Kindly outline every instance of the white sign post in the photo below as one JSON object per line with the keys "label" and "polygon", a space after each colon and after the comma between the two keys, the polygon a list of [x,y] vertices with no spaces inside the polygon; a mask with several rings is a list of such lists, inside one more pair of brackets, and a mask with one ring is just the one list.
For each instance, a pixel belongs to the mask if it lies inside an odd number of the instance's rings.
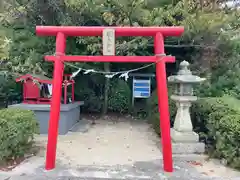
{"label": "white sign post", "polygon": [[113,29],[107,28],[103,30],[102,38],[103,46],[103,55],[112,56],[110,55],[115,55],[115,30]]}

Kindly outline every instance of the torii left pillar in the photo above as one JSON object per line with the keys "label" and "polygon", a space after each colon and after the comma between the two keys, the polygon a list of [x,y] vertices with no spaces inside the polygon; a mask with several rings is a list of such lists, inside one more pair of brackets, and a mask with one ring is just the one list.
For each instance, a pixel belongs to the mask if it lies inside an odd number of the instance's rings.
{"label": "torii left pillar", "polygon": [[47,151],[46,158],[47,160],[48,158],[48,162],[46,165],[46,169],[48,170],[53,169],[54,166],[55,168],[56,154],[56,149],[58,133],[58,129],[60,110],[62,91],[62,85],[64,68],[64,64],[62,59],[60,58],[65,54],[66,42],[66,37],[62,32],[58,32],[56,38],[56,61],[54,61],[54,65],[53,80],[54,78],[53,85],[53,89],[54,91],[52,95],[51,106],[51,111],[50,115],[48,139],[47,149],[52,149],[51,151]]}

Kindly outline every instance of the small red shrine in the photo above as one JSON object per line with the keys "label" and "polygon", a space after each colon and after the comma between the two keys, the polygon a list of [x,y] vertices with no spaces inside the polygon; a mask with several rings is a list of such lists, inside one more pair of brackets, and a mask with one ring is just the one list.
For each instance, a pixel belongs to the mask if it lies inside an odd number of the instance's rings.
{"label": "small red shrine", "polygon": [[[26,74],[16,79],[16,82],[23,82],[23,103],[30,104],[51,104],[52,94],[52,88],[53,80],[43,75],[30,74]],[[72,75],[65,74],[64,77],[63,84],[62,82],[63,92],[63,104],[73,103],[74,101],[74,85],[75,81],[69,77]],[[71,86],[71,96],[69,99],[68,94],[68,87]]]}

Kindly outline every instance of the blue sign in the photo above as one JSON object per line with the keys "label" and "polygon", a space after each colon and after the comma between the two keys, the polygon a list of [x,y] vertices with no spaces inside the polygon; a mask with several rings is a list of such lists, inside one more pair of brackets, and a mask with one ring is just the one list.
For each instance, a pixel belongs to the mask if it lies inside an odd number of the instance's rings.
{"label": "blue sign", "polygon": [[133,97],[136,98],[149,98],[151,94],[151,83],[150,79],[146,80],[133,79]]}

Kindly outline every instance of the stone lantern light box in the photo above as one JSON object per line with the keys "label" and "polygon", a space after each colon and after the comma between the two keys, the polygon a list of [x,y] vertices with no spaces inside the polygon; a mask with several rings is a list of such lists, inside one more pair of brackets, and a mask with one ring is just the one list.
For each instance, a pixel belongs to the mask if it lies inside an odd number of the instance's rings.
{"label": "stone lantern light box", "polygon": [[[205,78],[203,78],[193,75],[190,69],[189,68],[189,63],[186,61],[182,61],[180,64],[180,68],[177,74],[172,76],[168,77],[168,82],[174,85],[175,89],[174,93],[171,95],[171,99],[175,101],[177,107],[177,111],[174,122],[174,126],[171,130],[171,137],[174,143],[190,143],[192,147],[189,153],[193,153],[197,151],[204,151],[204,144],[199,143],[199,137],[197,133],[193,132],[193,130],[190,113],[189,109],[190,109],[192,102],[196,101],[198,97],[194,96],[193,89],[194,85],[199,84],[205,80]],[[200,146],[201,148],[198,147]]]}
{"label": "stone lantern light box", "polygon": [[177,74],[178,75],[175,75],[168,77],[168,82],[175,84],[175,89],[174,94],[180,96],[193,96],[193,86],[196,84],[198,84],[205,80],[205,78],[202,78],[198,76],[193,75],[191,71],[189,69],[189,63],[186,61],[182,61],[180,64],[180,69]]}

